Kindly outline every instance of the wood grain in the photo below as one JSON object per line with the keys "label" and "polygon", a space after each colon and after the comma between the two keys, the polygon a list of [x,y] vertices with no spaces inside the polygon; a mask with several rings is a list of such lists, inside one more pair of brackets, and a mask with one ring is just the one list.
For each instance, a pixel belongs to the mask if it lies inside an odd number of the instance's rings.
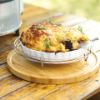
{"label": "wood grain", "polygon": [[8,67],[13,74],[23,79],[34,82],[48,84],[62,84],[67,83],[78,82],[88,78],[95,74],[98,70],[99,68],[98,61],[98,57],[97,59],[95,54],[93,54],[89,55],[87,62],[86,63],[84,59],[78,62],[70,64],[58,64],[60,65],[56,64],[55,65],[51,64],[44,64],[43,68],[40,63],[34,63],[25,59],[25,58],[14,51],[14,50],[10,52],[8,56],[7,60],[9,67]]}
{"label": "wood grain", "polygon": [[12,93],[7,96],[3,97],[6,98],[9,100],[13,100],[12,99],[16,98],[16,100],[21,100],[19,99],[24,100],[32,100],[30,99],[39,100],[43,100],[40,98],[42,98],[56,91],[60,90],[63,86],[64,85],[44,85],[32,83],[32,84],[29,85],[23,88]]}
{"label": "wood grain", "polygon": [[[55,100],[81,100],[81,99],[89,97],[91,93],[94,93],[92,92],[98,90],[100,86],[99,87],[100,81],[100,73],[99,73],[97,74],[92,77],[88,79],[83,82],[75,83],[71,84],[57,85],[47,85],[32,83],[28,85],[18,89],[14,90],[13,92],[9,91],[9,94],[6,95],[2,97],[2,100],[30,100],[34,98],[36,100],[53,100],[55,97]],[[16,88],[17,84],[17,83],[15,82],[14,84]],[[20,80],[15,78],[14,78],[16,80]]]}
{"label": "wood grain", "polygon": [[0,80],[1,80],[12,75],[8,69],[6,69],[8,68],[4,66],[7,64],[4,64],[0,66]]}
{"label": "wood grain", "polygon": [[[51,94],[46,97],[45,96],[45,100],[53,100],[54,97],[55,99],[56,100],[84,100],[82,99],[87,100],[88,97],[89,99],[90,94],[94,92],[92,91],[94,91],[98,90],[99,92],[100,87],[99,89],[100,80],[99,82],[99,77],[98,77],[94,75],[93,77],[89,79],[84,81],[84,82],[77,83],[66,85],[60,90],[55,92]],[[77,95],[78,94],[80,95]]]}
{"label": "wood grain", "polygon": [[6,36],[1,36],[0,39],[0,65],[4,64],[6,61],[7,55],[9,52],[9,51],[13,49],[13,43],[16,38],[14,35],[8,35]]}
{"label": "wood grain", "polygon": [[5,78],[0,81],[0,98],[2,98],[2,97],[7,95],[11,92],[15,91],[15,90],[27,85],[28,83],[29,85],[29,83],[23,80],[17,79],[19,78],[12,76],[8,76],[10,77]]}

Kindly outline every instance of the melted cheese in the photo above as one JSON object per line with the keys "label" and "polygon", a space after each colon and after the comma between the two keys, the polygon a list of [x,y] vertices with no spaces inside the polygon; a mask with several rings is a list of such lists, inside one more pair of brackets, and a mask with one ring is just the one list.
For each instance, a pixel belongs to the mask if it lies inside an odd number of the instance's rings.
{"label": "melted cheese", "polygon": [[73,50],[76,49],[78,49],[80,46],[80,41],[84,42],[88,40],[88,37],[80,32],[78,29],[72,28],[68,28],[64,27],[51,24],[47,22],[44,22],[38,25],[32,25],[27,31],[22,33],[21,36],[21,40],[24,45],[34,50],[42,51],[53,52],[65,52],[70,50],[65,46],[64,41],[70,41],[72,44]]}

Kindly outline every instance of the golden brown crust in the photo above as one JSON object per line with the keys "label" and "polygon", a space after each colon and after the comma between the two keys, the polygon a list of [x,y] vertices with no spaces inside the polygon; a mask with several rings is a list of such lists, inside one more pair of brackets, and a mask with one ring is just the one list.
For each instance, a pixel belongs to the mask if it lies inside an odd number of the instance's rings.
{"label": "golden brown crust", "polygon": [[24,45],[34,50],[42,51],[51,52],[64,52],[72,50],[77,49],[80,47],[80,43],[81,41],[84,42],[88,40],[88,37],[80,32],[78,29],[72,28],[67,28],[63,26],[60,26],[52,24],[47,22],[43,22],[43,23],[36,25],[32,25],[27,31],[22,33],[21,36],[21,40]]}

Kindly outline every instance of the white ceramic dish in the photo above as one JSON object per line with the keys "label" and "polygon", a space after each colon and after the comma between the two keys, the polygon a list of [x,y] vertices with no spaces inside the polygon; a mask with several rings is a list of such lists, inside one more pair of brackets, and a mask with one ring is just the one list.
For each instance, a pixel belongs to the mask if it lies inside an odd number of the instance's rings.
{"label": "white ceramic dish", "polygon": [[87,48],[88,44],[82,44],[82,47],[80,49],[72,51],[66,52],[52,53],[45,52],[33,50],[29,48],[28,48],[22,44],[20,40],[18,39],[17,39],[14,44],[18,51],[18,45],[21,49],[21,51],[26,58],[32,61],[39,62],[48,63],[53,64],[51,63],[55,64],[70,63],[78,61],[84,57],[84,54],[85,56],[88,52],[86,48]]}

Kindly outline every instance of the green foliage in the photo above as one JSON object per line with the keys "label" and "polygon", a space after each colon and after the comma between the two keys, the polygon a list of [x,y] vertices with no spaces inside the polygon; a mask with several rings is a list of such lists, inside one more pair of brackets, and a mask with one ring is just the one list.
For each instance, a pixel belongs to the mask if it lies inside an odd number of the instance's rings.
{"label": "green foliage", "polygon": [[53,3],[51,4],[57,4],[56,7],[57,5],[56,9],[59,11],[64,12],[70,14],[75,14],[84,16],[90,18],[98,20],[100,20],[100,15],[99,17],[100,9],[100,0],[52,0]]}
{"label": "green foliage", "polygon": [[49,9],[51,9],[62,12],[69,14],[74,14],[79,15],[93,19],[98,20],[100,21],[100,14],[99,16],[100,10],[100,0],[33,0],[34,2],[33,3],[39,6],[45,7]]}

